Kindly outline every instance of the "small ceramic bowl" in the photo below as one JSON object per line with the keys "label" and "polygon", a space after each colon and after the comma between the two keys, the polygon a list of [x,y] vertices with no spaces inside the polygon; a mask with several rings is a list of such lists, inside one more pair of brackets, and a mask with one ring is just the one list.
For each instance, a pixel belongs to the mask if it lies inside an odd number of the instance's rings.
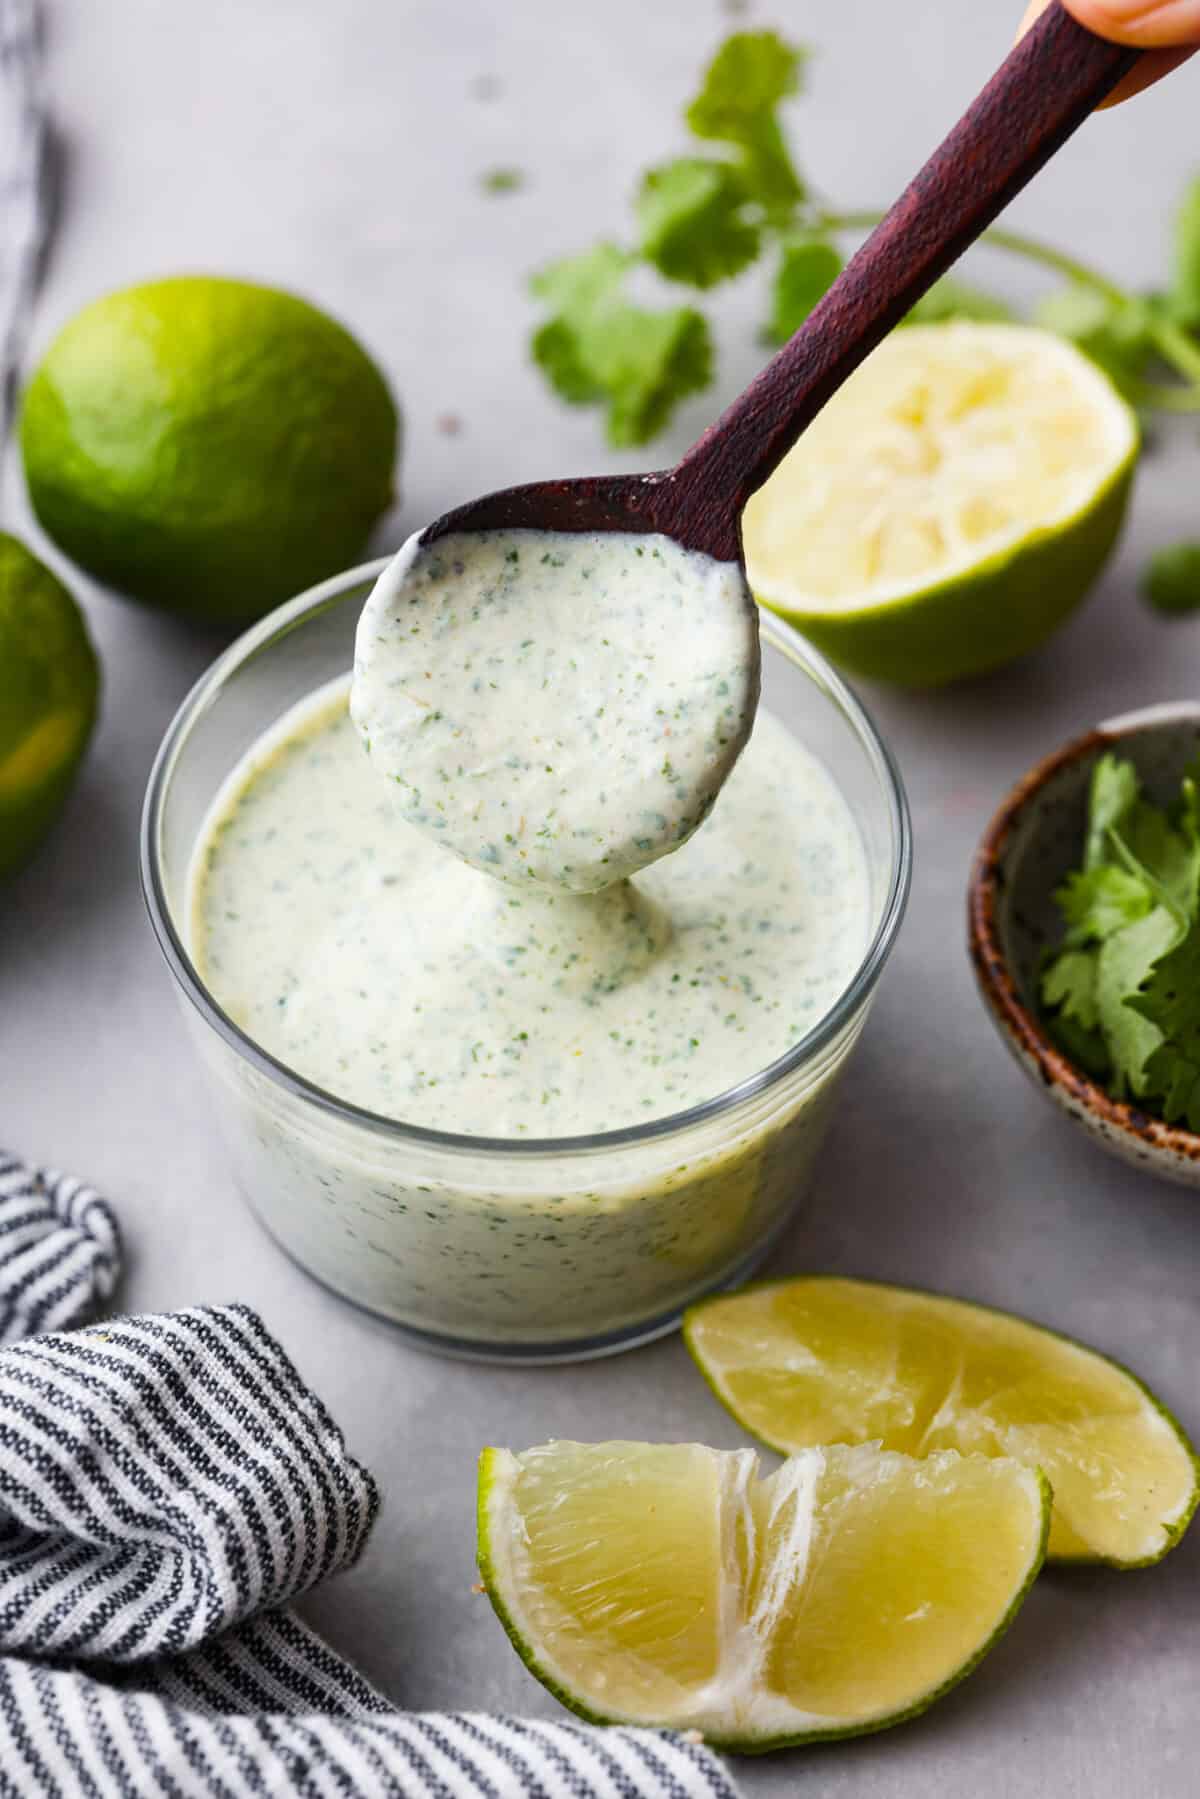
{"label": "small ceramic bowl", "polygon": [[1168,1125],[1131,1104],[1117,1100],[1068,1059],[1048,1036],[1037,1007],[1037,985],[1044,952],[1060,940],[1063,926],[1052,895],[1081,857],[1090,772],[1101,754],[1112,747],[1135,764],[1149,798],[1164,804],[1176,794],[1181,774],[1200,749],[1200,702],[1157,705],[1107,721],[1043,760],[1017,784],[990,823],[977,852],[968,887],[969,947],[979,987],[994,1023],[1021,1066],[1045,1093],[1109,1152],[1171,1180],[1200,1188],[1200,1134]]}

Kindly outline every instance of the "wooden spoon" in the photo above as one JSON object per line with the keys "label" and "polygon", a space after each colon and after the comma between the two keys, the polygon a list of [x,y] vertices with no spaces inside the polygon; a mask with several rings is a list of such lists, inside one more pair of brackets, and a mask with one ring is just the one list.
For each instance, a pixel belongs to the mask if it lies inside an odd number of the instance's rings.
{"label": "wooden spoon", "polygon": [[452,510],[424,529],[422,543],[458,531],[523,528],[579,532],[659,532],[722,561],[741,560],[740,517],[747,498],[763,484],[817,413],[879,342],[1027,183],[1137,61],[1142,52],[1099,39],[1055,3],[1035,23],[873,232],[796,334],[673,469],[650,473],[543,481],[494,492]]}

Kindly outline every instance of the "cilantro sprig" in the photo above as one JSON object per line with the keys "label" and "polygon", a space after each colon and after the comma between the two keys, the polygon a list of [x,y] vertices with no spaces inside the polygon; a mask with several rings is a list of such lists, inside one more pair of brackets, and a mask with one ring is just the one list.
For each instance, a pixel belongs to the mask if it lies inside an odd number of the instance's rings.
{"label": "cilantro sprig", "polygon": [[[650,305],[640,297],[647,288],[681,286],[702,294],[766,262],[769,266],[769,303],[761,334],[766,344],[781,344],[802,324],[844,265],[842,240],[877,223],[878,213],[830,211],[801,172],[785,132],[783,110],[801,91],[809,52],[773,30],[736,32],[718,48],[684,114],[693,142],[687,152],[646,170],[635,190],[630,244],[602,243],[535,275],[531,288],[545,310],[532,342],[533,357],[561,399],[603,409],[609,441],[618,448],[646,444],[666,427],[681,400],[710,386],[715,376],[715,352],[710,322],[694,304]],[[1145,407],[1200,411],[1200,175],[1187,188],[1174,220],[1169,274],[1161,290],[1134,294],[1050,245],[993,228],[986,242],[1038,264],[1063,283],[1035,308],[1036,321],[1073,341],[1103,368],[1133,403]],[[991,320],[1013,317],[1012,308],[998,296],[948,277],[920,302],[909,317],[927,321],[956,317]],[[1200,601],[1193,565],[1158,577],[1151,603],[1177,611]]]}
{"label": "cilantro sprig", "polygon": [[704,389],[711,379],[712,349],[708,326],[702,315],[691,306],[652,311],[634,305],[624,294],[623,278],[632,258],[612,244],[601,244],[585,255],[552,266],[534,278],[534,291],[549,304],[551,315],[533,337],[532,350],[536,361],[561,397],[573,404],[602,403],[606,406],[609,438],[618,445],[646,442],[663,427],[673,406],[686,394]]}
{"label": "cilantro sprig", "polygon": [[1049,1028],[1066,1053],[1120,1097],[1131,1098],[1166,1119],[1200,1132],[1200,759],[1183,776],[1176,802],[1169,810],[1154,806],[1144,797],[1134,764],[1108,752],[1096,763],[1090,782],[1088,820],[1082,866],[1068,876],[1055,897],[1066,927],[1061,948],[1048,959],[1041,976],[1040,993]]}

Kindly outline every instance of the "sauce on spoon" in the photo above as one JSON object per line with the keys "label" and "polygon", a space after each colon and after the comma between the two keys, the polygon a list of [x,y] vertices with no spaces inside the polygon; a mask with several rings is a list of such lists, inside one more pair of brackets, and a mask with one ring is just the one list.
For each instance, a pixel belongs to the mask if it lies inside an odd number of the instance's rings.
{"label": "sauce on spoon", "polygon": [[373,766],[391,782],[402,817],[471,865],[509,883],[577,893],[593,893],[635,873],[686,842],[703,821],[750,734],[760,684],[756,609],[739,564],[719,561],[658,534],[546,532],[516,529],[451,534],[428,543],[412,538],[383,573],[364,609],[357,637],[351,712]]}

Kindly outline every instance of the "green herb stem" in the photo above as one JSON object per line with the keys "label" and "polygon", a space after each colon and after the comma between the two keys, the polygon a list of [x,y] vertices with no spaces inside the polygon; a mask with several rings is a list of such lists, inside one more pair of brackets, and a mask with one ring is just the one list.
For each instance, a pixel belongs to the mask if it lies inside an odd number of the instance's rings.
{"label": "green herb stem", "polygon": [[[1187,376],[1200,392],[1200,345],[1174,321],[1167,319],[1155,319],[1150,326],[1150,334],[1161,356],[1180,373]],[[1174,393],[1178,391],[1159,387],[1154,390],[1157,394]],[[1159,404],[1173,403],[1159,399],[1153,403]]]}
{"label": "green herb stem", "polygon": [[[1053,271],[1075,284],[1091,287],[1116,303],[1126,302],[1132,297],[1112,280],[1075,258],[1039,240],[998,227],[991,227],[983,235],[981,242],[1021,256]],[[881,222],[885,214],[874,210],[857,210],[843,213],[822,213],[819,222],[820,228],[830,232],[847,231],[869,231]]]}
{"label": "green herb stem", "polygon": [[1163,384],[1140,382],[1134,387],[1132,396],[1137,405],[1150,410],[1189,414],[1200,410],[1200,385]]}
{"label": "green herb stem", "polygon": [[[1156,318],[1149,323],[1148,332],[1161,358],[1182,377],[1186,384],[1138,383],[1136,396],[1140,404],[1169,411],[1188,412],[1200,410],[1200,346],[1181,327],[1169,319]],[[980,240],[989,246],[1019,256],[1057,274],[1073,284],[1090,288],[1115,304],[1130,304],[1135,297],[1096,269],[1042,241],[999,227],[990,227]],[[872,230],[886,215],[874,210],[821,213],[818,228],[830,233]]]}

